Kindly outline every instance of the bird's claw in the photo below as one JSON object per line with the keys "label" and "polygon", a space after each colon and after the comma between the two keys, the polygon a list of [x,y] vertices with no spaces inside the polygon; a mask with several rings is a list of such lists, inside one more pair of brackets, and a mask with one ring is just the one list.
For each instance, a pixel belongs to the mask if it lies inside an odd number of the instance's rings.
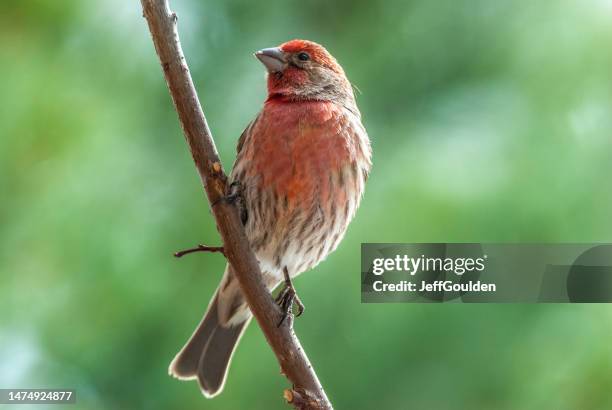
{"label": "bird's claw", "polygon": [[234,203],[241,198],[242,194],[242,184],[238,181],[234,181],[228,186],[226,195],[219,198],[211,203],[212,208],[221,202]]}
{"label": "bird's claw", "polygon": [[240,181],[234,181],[227,187],[227,194],[219,198],[211,203],[211,207],[215,206],[221,202],[225,202],[231,204],[235,204],[238,208],[240,215],[241,220],[243,224],[246,224],[248,217],[245,204],[244,205],[243,189],[242,185]]}
{"label": "bird's claw", "polygon": [[240,181],[234,181],[229,185],[228,189],[228,193],[225,198],[230,203],[234,203],[238,200],[242,198],[242,185]]}
{"label": "bird's claw", "polygon": [[304,312],[305,308],[298,295],[293,285],[286,268],[284,269],[285,279],[284,286],[275,299],[282,312],[281,318],[276,327],[280,327],[288,317],[292,314],[294,303],[297,305],[297,312],[294,317],[299,317]]}

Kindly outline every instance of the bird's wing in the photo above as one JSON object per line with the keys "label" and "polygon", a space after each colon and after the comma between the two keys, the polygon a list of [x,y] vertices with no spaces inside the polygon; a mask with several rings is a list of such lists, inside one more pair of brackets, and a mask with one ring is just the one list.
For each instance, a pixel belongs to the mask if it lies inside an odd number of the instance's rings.
{"label": "bird's wing", "polygon": [[255,125],[260,117],[259,113],[254,120],[250,122],[242,133],[237,144],[237,156],[230,174],[230,179],[232,185],[238,182],[239,196],[236,205],[239,211],[242,223],[246,224],[248,217],[247,209],[244,197],[244,181],[241,180],[244,175],[241,176],[240,172],[237,172],[237,168],[236,165],[241,161],[242,151],[248,138],[250,138]]}
{"label": "bird's wing", "polygon": [[244,145],[245,141],[251,133],[251,131],[254,126],[257,122],[260,116],[260,114],[258,114],[254,120],[250,122],[242,133],[238,141],[237,148],[237,155],[239,156],[241,152]]}

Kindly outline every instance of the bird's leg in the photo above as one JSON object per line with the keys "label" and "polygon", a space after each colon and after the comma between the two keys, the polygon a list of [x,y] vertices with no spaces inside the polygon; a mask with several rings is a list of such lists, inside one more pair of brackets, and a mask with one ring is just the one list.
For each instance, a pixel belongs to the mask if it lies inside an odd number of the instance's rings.
{"label": "bird's leg", "polygon": [[287,267],[284,267],[283,271],[284,277],[284,286],[276,298],[276,302],[280,307],[283,313],[281,319],[276,327],[280,327],[288,316],[292,313],[293,304],[297,304],[298,310],[296,316],[297,317],[301,315],[305,309],[303,304],[297,294],[291,280]]}
{"label": "bird's leg", "polygon": [[248,217],[244,200],[242,183],[239,181],[233,181],[228,187],[228,191],[226,195],[218,199],[211,203],[211,207],[215,206],[219,203],[223,201],[230,204],[234,204],[237,206],[240,216],[243,225],[246,224]]}
{"label": "bird's leg", "polygon": [[215,246],[209,246],[201,244],[198,244],[196,247],[183,250],[174,253],[174,256],[178,258],[191,253],[200,252],[212,252],[210,253],[219,252],[223,254],[224,254],[224,249],[223,247]]}

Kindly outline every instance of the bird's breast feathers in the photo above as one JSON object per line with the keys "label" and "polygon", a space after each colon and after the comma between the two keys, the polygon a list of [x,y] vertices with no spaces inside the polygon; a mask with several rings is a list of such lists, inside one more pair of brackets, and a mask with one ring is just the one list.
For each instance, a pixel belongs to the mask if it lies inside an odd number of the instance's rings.
{"label": "bird's breast feathers", "polygon": [[328,195],[343,194],[343,189],[335,193],[329,183],[331,178],[338,177],[342,178],[345,172],[356,172],[360,179],[370,168],[370,148],[366,133],[358,116],[343,107],[331,102],[314,101],[294,103],[269,101],[247,135],[241,153],[246,161],[244,172],[246,179],[256,181],[260,189],[273,191],[281,197],[285,197],[289,205],[305,205],[318,195],[326,199]]}

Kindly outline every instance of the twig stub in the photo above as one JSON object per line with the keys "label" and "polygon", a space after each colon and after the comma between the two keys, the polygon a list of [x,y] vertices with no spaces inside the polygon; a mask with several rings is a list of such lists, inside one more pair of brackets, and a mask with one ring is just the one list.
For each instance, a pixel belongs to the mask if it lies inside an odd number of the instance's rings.
{"label": "twig stub", "polygon": [[319,409],[325,409],[324,404],[319,401],[315,395],[311,393],[304,389],[299,389],[296,388],[292,389],[285,389],[283,393],[284,399],[296,409],[302,410]]}

